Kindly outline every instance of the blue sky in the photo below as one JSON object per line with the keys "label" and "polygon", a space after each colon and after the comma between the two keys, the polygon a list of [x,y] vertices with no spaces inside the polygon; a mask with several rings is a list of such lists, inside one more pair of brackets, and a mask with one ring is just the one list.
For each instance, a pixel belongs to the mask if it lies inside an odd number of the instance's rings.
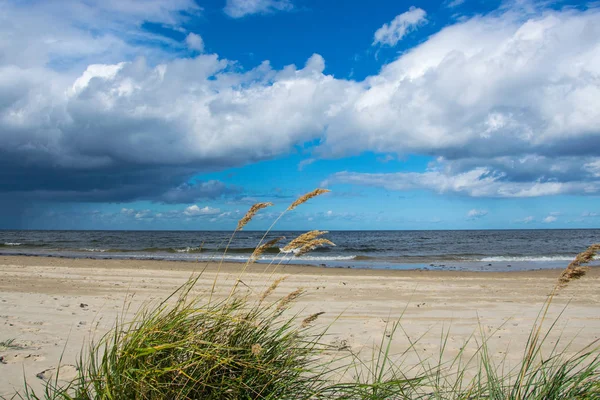
{"label": "blue sky", "polygon": [[261,230],[296,197],[319,186],[333,191],[288,214],[277,226],[282,229],[476,229],[599,228],[600,217],[600,7],[597,3],[568,1],[402,1],[214,0],[0,1],[0,206],[0,229],[230,229],[253,202],[270,201],[276,204],[248,227]]}

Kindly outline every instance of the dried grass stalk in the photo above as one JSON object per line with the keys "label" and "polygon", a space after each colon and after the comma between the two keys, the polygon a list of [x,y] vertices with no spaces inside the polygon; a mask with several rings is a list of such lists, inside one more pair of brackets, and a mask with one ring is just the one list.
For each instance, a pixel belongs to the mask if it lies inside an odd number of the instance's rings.
{"label": "dried grass stalk", "polygon": [[269,241],[257,247],[253,252],[249,259],[249,263],[252,263],[256,261],[260,256],[262,254],[268,249],[272,247],[280,241],[286,239],[284,238],[286,237],[283,236],[276,238]]}
{"label": "dried grass stalk", "polygon": [[280,310],[284,308],[290,303],[297,299],[299,296],[303,294],[304,290],[303,288],[300,288],[290,293],[284,298],[281,300],[276,310]]}
{"label": "dried grass stalk", "polygon": [[280,283],[287,279],[287,276],[282,276],[273,282],[269,288],[261,295],[259,299],[259,303],[263,301],[267,297],[277,288]]}
{"label": "dried grass stalk", "polygon": [[575,279],[578,279],[584,276],[589,268],[590,267],[584,266],[595,258],[593,257],[600,252],[600,243],[592,245],[586,250],[578,254],[575,258],[567,267],[561,274],[559,278],[559,286],[562,287],[566,286],[569,282]]}
{"label": "dried grass stalk", "polygon": [[298,250],[295,254],[296,257],[300,256],[309,252],[317,248],[317,247],[321,247],[325,245],[336,246],[334,243],[329,240],[321,238],[319,238],[311,241],[307,243]]}
{"label": "dried grass stalk", "polygon": [[328,231],[313,230],[300,235],[283,248],[283,251],[287,252],[293,250],[298,249],[302,247],[313,240],[323,235],[328,233]]}
{"label": "dried grass stalk", "polygon": [[290,211],[294,209],[298,206],[304,203],[310,199],[325,193],[330,192],[330,190],[318,188],[300,197],[290,205],[287,209],[287,211]]}
{"label": "dried grass stalk", "polygon": [[302,327],[306,327],[316,320],[319,316],[325,313],[326,312],[318,312],[316,313],[311,315],[303,320],[301,324]]}
{"label": "dried grass stalk", "polygon": [[273,206],[273,203],[269,202],[260,202],[262,203],[257,203],[251,206],[251,207],[242,219],[239,220],[238,223],[236,230],[242,230],[243,227],[249,222],[250,222],[255,215],[258,211],[269,206]]}

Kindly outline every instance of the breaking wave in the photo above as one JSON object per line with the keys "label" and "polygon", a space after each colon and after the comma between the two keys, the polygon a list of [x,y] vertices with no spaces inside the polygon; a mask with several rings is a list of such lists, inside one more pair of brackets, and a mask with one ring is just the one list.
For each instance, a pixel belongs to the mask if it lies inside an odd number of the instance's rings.
{"label": "breaking wave", "polygon": [[570,261],[574,259],[575,255],[558,255],[556,256],[505,256],[489,257],[485,257],[479,260],[483,262],[543,262],[566,261]]}

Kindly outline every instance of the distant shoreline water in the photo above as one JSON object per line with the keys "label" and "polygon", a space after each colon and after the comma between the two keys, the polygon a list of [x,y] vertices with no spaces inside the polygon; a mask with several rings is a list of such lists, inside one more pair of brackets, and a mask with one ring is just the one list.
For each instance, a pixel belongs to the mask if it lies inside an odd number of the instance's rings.
{"label": "distant shoreline water", "polygon": [[[509,230],[451,231],[332,231],[326,236],[338,246],[330,248],[322,248],[301,257],[281,253],[279,248],[271,248],[260,257],[259,262],[276,262],[333,267],[382,269],[421,269],[487,271],[511,271],[566,267],[575,255],[594,243],[600,242],[600,229],[571,230]],[[220,260],[231,232],[216,231],[0,231],[0,255],[44,256],[51,257],[109,259],[143,259],[185,261],[199,261]],[[265,232],[251,231],[238,231],[224,259],[231,262],[246,262]],[[269,234],[268,238],[283,236],[289,241],[303,232],[277,231]]]}

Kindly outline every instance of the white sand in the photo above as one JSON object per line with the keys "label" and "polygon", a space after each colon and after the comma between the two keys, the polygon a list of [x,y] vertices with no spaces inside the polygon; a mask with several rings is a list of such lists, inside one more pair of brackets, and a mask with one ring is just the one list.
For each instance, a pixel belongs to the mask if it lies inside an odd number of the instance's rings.
{"label": "white sand", "polygon": [[[263,273],[265,265],[253,265],[241,278],[255,293],[261,293],[277,276],[290,275],[269,298],[274,300],[302,286],[307,293],[293,307],[292,312],[299,311],[303,317],[324,310],[317,322],[324,327],[332,323],[325,341],[341,346],[345,344],[368,355],[374,343],[379,343],[390,323],[402,317],[402,330],[394,337],[393,353],[401,353],[409,347],[409,340],[420,338],[416,347],[422,357],[438,357],[441,331],[450,329],[446,357],[455,356],[471,335],[479,335],[480,329],[491,337],[490,346],[496,357],[503,357],[508,347],[507,363],[516,363],[522,356],[522,350],[533,323],[559,273],[555,270],[502,273],[355,270],[298,266],[281,268],[273,277]],[[156,261],[112,260],[81,260],[28,257],[0,257],[0,342],[13,338],[22,348],[0,348],[0,396],[8,396],[23,388],[23,376],[38,390],[44,382],[35,375],[56,366],[62,354],[62,365],[75,364],[80,351],[92,336],[98,337],[110,328],[126,302],[130,302],[133,311],[145,301],[163,299],[187,279],[192,272],[201,270],[205,264]],[[555,319],[566,304],[570,302],[550,342],[560,333],[566,338],[576,337],[573,350],[600,337],[600,269],[595,268],[582,280],[573,282],[555,298],[547,319]],[[241,268],[241,264],[223,264],[216,297],[225,296]],[[199,294],[208,292],[215,277],[215,265],[210,265],[196,286]],[[473,354],[477,345],[473,341],[466,347],[465,356]],[[415,354],[409,353],[408,364],[418,361]],[[76,373],[65,368],[65,376]]]}

